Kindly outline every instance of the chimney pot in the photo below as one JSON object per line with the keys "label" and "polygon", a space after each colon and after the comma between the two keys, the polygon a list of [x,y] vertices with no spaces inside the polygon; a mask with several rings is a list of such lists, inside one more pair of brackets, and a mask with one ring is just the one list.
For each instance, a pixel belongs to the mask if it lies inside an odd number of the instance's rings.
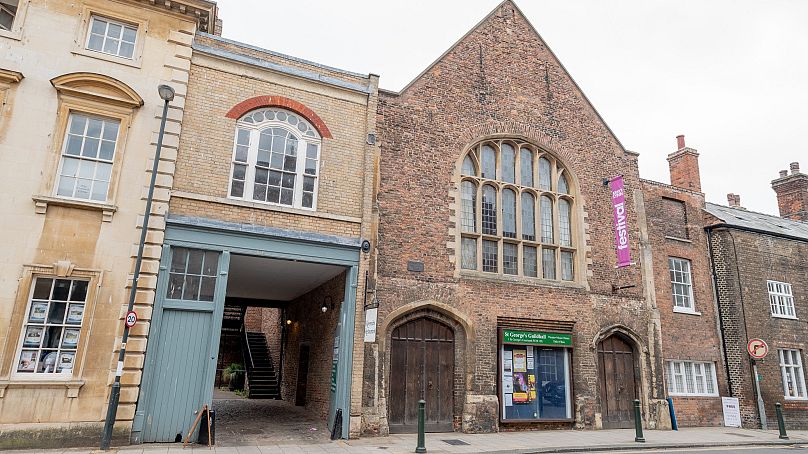
{"label": "chimney pot", "polygon": [[677,137],[676,135],[677,143],[677,150],[685,148],[685,136],[683,135],[678,135]]}
{"label": "chimney pot", "polygon": [[780,171],[779,172],[779,176],[782,177],[786,177],[788,174],[788,170],[782,170]]}
{"label": "chimney pot", "polygon": [[790,162],[790,167],[791,173],[792,175],[796,174],[800,172],[799,163],[797,162],[792,162],[791,164]]}
{"label": "chimney pot", "polygon": [[739,208],[740,206],[740,195],[732,193],[728,193],[730,194],[727,194],[727,199],[730,207]]}

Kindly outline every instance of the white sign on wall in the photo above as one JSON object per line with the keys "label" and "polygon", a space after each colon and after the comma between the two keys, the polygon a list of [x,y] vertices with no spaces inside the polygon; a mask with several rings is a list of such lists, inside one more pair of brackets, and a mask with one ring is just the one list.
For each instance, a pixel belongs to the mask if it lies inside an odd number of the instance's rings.
{"label": "white sign on wall", "polygon": [[377,324],[377,308],[370,308],[365,313],[365,327],[364,342],[375,342],[376,338]]}
{"label": "white sign on wall", "polygon": [[741,418],[738,398],[728,397],[722,397],[724,424],[727,427],[741,427]]}

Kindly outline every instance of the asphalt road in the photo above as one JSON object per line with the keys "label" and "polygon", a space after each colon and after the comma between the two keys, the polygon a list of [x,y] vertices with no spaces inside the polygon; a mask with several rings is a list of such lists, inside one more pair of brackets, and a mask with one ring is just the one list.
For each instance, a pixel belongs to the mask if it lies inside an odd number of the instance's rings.
{"label": "asphalt road", "polygon": [[[674,454],[775,454],[808,454],[808,444],[792,446],[780,447],[769,446],[767,447],[732,447],[712,448],[680,449],[660,449],[640,450],[610,451],[610,454],[652,454],[664,452]],[[579,453],[584,454],[584,452]]]}

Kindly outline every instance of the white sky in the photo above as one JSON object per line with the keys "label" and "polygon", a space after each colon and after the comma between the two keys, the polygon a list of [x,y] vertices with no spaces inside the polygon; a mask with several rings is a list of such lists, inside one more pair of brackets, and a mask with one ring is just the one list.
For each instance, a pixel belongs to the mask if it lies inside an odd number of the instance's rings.
{"label": "white sky", "polygon": [[[801,161],[803,173],[808,173],[808,144],[797,139],[808,127],[808,0],[523,0],[516,2],[569,71],[626,148],[640,153],[641,176],[669,183],[666,155],[676,149],[675,135],[685,133],[687,145],[700,151],[701,183],[709,201],[726,205],[727,192],[740,193],[743,207],[777,215],[776,199],[769,182],[793,161]],[[404,1],[362,0],[218,0],[225,37],[355,72],[380,74],[380,87],[398,91],[501,2],[498,0],[410,0]]]}

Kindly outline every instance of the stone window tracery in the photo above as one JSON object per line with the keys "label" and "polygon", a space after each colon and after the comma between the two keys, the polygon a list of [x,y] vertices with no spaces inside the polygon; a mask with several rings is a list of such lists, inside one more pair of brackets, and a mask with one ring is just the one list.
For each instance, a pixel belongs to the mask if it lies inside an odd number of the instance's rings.
{"label": "stone window tracery", "polygon": [[524,141],[519,140],[501,139],[484,141],[471,149],[462,159],[460,165],[460,264],[460,269],[507,275],[514,275],[551,280],[576,281],[575,258],[575,197],[567,170],[554,156]]}

